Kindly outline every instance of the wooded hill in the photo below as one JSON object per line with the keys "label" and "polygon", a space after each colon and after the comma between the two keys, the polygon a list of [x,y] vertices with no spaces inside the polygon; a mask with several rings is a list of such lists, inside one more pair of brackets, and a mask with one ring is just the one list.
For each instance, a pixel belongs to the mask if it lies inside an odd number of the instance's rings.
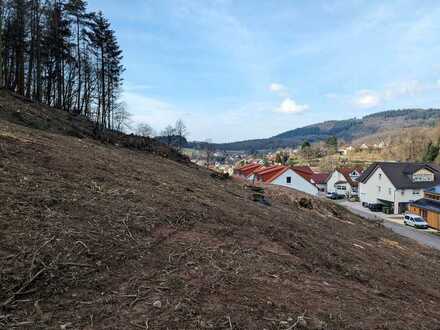
{"label": "wooded hill", "polygon": [[95,123],[96,129],[106,129],[121,130],[127,118],[127,113],[118,99],[120,92],[123,68],[122,63],[122,53],[113,30],[102,12],[88,12],[86,0],[0,0],[0,87],[6,88],[32,100],[73,113],[82,115]]}
{"label": "wooded hill", "polygon": [[394,110],[381,112],[366,116],[360,119],[352,119],[336,121],[331,121],[315,124],[285,132],[270,138],[264,139],[250,140],[216,145],[217,148],[223,150],[264,150],[288,147],[297,147],[304,141],[315,142],[324,141],[333,136],[348,142],[392,129],[393,130],[401,128],[416,127],[434,127],[440,119],[440,109],[406,109],[404,110]]}
{"label": "wooded hill", "polygon": [[0,329],[339,329],[440,329],[440,253],[394,234],[378,224],[367,222],[335,204],[288,190],[265,187],[264,191],[266,203],[255,202],[254,193],[240,181],[218,177],[207,170],[170,157],[166,147],[134,148],[125,142],[135,137],[122,135],[108,142],[93,136],[93,123],[63,111],[38,105],[1,91],[0,100]]}

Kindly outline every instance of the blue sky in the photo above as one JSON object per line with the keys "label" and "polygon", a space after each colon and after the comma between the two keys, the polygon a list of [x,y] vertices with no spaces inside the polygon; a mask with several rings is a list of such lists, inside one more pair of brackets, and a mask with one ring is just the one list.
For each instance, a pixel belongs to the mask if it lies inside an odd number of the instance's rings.
{"label": "blue sky", "polygon": [[126,67],[123,98],[133,116],[134,122],[147,122],[158,131],[182,118],[190,130],[190,139],[223,142],[267,137],[295,128],[325,120],[353,118],[384,110],[411,107],[439,107],[440,93],[440,2],[417,0],[376,1],[372,0],[310,1],[276,0],[271,1],[235,0],[132,0],[124,2],[117,0],[89,0],[89,10],[102,10],[112,23],[124,52],[124,63]]}

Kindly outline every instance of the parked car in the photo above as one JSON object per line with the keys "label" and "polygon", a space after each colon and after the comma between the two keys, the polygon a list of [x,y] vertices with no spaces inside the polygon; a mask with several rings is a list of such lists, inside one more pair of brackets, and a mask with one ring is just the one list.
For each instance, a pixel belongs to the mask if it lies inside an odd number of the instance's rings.
{"label": "parked car", "polygon": [[375,212],[381,212],[382,210],[383,205],[381,204],[369,204],[368,207],[370,210],[370,211]]}
{"label": "parked car", "polygon": [[417,215],[411,214],[405,214],[404,219],[404,224],[410,226],[421,229],[426,229],[429,227],[425,220],[421,217]]}
{"label": "parked car", "polygon": [[368,208],[369,204],[370,203],[364,202],[362,202],[362,206],[366,208]]}
{"label": "parked car", "polygon": [[328,192],[326,195],[326,197],[333,200],[344,199],[345,197],[344,195],[340,195],[334,192]]}

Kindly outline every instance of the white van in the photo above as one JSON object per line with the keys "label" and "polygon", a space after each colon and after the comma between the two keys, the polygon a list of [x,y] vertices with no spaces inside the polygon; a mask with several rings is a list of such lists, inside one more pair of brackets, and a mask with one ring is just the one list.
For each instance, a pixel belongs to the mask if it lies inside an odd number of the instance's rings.
{"label": "white van", "polygon": [[406,213],[404,217],[404,224],[415,228],[426,229],[429,227],[425,220],[420,216],[418,215]]}

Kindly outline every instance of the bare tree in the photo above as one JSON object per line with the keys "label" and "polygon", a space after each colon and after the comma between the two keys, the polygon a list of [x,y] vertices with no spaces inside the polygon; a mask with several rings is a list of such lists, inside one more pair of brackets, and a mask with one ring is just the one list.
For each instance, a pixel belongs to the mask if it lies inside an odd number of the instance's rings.
{"label": "bare tree", "polygon": [[136,132],[137,135],[145,137],[150,137],[154,136],[154,131],[152,127],[149,124],[145,123],[141,123],[137,125]]}
{"label": "bare tree", "polygon": [[161,132],[161,136],[165,138],[166,140],[166,144],[169,146],[171,146],[173,142],[173,139],[175,135],[175,130],[171,125],[167,125],[164,130]]}
{"label": "bare tree", "polygon": [[212,162],[213,158],[214,158],[215,148],[214,144],[213,144],[211,139],[207,139],[204,144],[204,149],[206,157],[206,166],[209,167]]}
{"label": "bare tree", "polygon": [[129,129],[130,129],[131,119],[131,114],[127,111],[125,103],[121,102],[115,107],[114,112],[113,123],[114,121],[114,129],[120,132],[124,132]]}
{"label": "bare tree", "polygon": [[181,151],[183,146],[183,143],[188,134],[188,131],[186,126],[182,120],[180,118],[176,123],[174,129],[174,133],[176,136],[178,140],[177,143],[177,147],[179,151]]}

